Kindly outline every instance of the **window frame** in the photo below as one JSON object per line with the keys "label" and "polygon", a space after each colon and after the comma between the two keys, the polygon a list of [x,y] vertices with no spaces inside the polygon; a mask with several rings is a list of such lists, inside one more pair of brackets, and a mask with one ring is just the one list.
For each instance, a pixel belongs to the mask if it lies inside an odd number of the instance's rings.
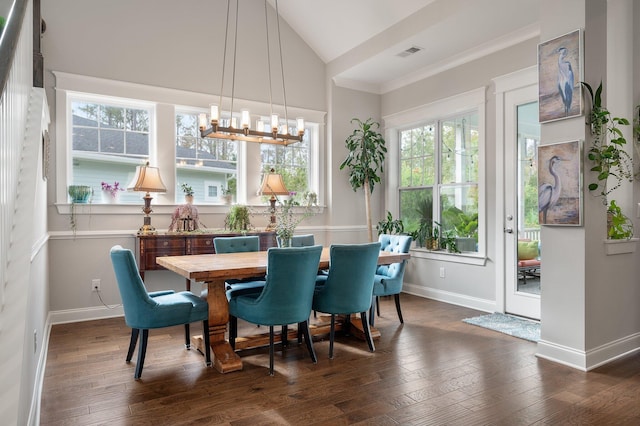
{"label": "window frame", "polygon": [[[478,227],[478,251],[458,254],[441,251],[434,252],[421,248],[412,247],[412,253],[415,257],[478,265],[485,265],[487,257],[486,182],[485,164],[486,116],[485,108],[486,96],[486,87],[481,87],[476,89],[383,117],[385,124],[385,138],[390,146],[385,181],[388,189],[385,199],[386,208],[395,216],[399,216],[400,194],[400,131],[419,126],[426,123],[438,123],[438,133],[441,120],[473,111],[477,111],[478,117]],[[439,208],[439,199],[435,195],[435,186],[440,184],[439,179],[439,159],[436,166],[437,174],[437,181],[434,185],[434,210]],[[436,150],[438,157],[440,154],[439,142]]]}
{"label": "window frame", "polygon": [[[71,178],[72,119],[71,114],[71,98],[79,96],[83,99],[105,103],[121,103],[125,101],[133,107],[153,107],[153,116],[150,120],[149,161],[151,165],[159,167],[168,192],[154,194],[154,212],[165,214],[171,214],[176,204],[177,187],[175,169],[175,111],[207,111],[209,103],[220,98],[213,95],[79,75],[52,70],[55,77],[56,145],[56,165],[55,205],[60,214],[70,214],[71,206],[67,194],[67,186]],[[305,127],[312,130],[310,136],[310,187],[318,193],[319,202],[323,202],[325,189],[319,175],[326,153],[322,150],[320,141],[325,139],[325,122],[326,112],[288,106],[289,116],[305,116]],[[255,161],[255,151],[259,152],[259,144],[238,141],[237,194],[236,202],[252,206],[264,206],[260,197],[254,194],[262,171],[248,165]],[[75,214],[139,214],[139,204],[92,204],[87,206],[76,205]],[[234,109],[249,108],[255,115],[268,116],[271,108],[268,103],[237,99]],[[226,214],[228,207],[224,204],[203,204],[198,206],[201,213]],[[223,97],[223,104],[230,104],[230,99]]]}

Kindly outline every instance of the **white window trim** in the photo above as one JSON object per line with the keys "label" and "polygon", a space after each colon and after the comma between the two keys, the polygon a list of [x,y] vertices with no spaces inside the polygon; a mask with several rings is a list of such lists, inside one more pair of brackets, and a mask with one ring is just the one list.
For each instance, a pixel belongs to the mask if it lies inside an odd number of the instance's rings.
{"label": "white window trim", "polygon": [[478,149],[478,218],[479,227],[478,232],[478,252],[459,254],[440,252],[432,252],[425,249],[415,248],[411,250],[416,257],[477,265],[485,265],[487,256],[487,225],[486,202],[486,187],[485,134],[486,130],[485,119],[486,87],[476,89],[404,111],[388,115],[383,117],[385,128],[385,138],[389,146],[394,147],[388,151],[387,173],[385,173],[385,182],[387,190],[385,196],[385,207],[395,216],[399,216],[399,193],[400,149],[398,137],[400,130],[423,123],[431,121],[436,121],[473,110],[477,110],[478,116],[478,130],[479,134]]}
{"label": "white window trim", "polygon": [[[56,176],[55,203],[60,214],[71,213],[67,195],[67,183],[70,178],[71,168],[69,151],[71,147],[71,118],[68,113],[72,96],[80,94],[84,100],[92,96],[102,102],[109,98],[130,100],[132,105],[154,106],[154,121],[150,138],[150,164],[170,170],[166,156],[158,156],[157,150],[165,151],[168,147],[157,147],[158,128],[169,124],[161,123],[160,111],[170,107],[175,113],[175,109],[199,109],[206,110],[211,102],[215,102],[219,99],[217,95],[206,94],[73,74],[59,71],[52,71],[55,77],[56,105]],[[310,152],[312,161],[309,166],[311,190],[318,192],[320,204],[324,201],[324,189],[319,175],[326,154],[321,148],[321,141],[325,140],[325,122],[326,112],[287,106],[289,117],[303,116],[316,133],[311,135]],[[154,202],[154,211],[171,213],[175,204],[175,187],[172,173],[166,172],[163,176],[168,193],[158,194]],[[246,162],[246,142],[240,142],[238,152],[238,203],[251,198],[253,194],[247,194],[246,174],[251,171]],[[76,206],[76,214],[98,214],[102,213],[127,214],[139,212],[139,205],[110,205],[94,204],[90,207]],[[268,103],[239,99],[234,99],[234,109],[249,108],[253,114],[269,116],[271,108]],[[204,205],[198,207],[204,213],[226,213],[228,206],[220,205]],[[229,104],[230,100],[223,97],[223,102]],[[175,164],[175,153],[170,160]],[[161,137],[168,137],[163,131]],[[175,130],[169,137],[175,137]],[[279,109],[283,106],[273,105]],[[175,149],[174,142],[170,148]],[[172,122],[175,127],[175,117]]]}

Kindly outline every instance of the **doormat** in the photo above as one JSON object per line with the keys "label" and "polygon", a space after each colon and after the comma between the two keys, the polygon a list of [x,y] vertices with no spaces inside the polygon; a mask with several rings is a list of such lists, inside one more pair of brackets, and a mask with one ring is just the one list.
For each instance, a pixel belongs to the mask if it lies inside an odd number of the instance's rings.
{"label": "doormat", "polygon": [[500,313],[492,313],[471,318],[463,319],[463,322],[500,332],[509,335],[534,342],[540,341],[540,326],[539,322]]}

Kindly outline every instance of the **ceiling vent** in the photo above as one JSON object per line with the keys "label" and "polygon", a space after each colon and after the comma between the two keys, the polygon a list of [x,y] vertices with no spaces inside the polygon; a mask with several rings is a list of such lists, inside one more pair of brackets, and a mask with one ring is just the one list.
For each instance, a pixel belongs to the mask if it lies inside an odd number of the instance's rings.
{"label": "ceiling vent", "polygon": [[415,46],[413,46],[397,54],[398,57],[403,57],[401,58],[407,57],[416,53],[422,50],[423,50],[423,48]]}

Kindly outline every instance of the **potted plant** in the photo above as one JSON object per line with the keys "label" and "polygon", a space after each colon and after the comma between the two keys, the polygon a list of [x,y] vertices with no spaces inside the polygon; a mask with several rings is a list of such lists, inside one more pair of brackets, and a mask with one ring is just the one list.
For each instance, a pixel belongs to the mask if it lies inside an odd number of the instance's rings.
{"label": "potted plant", "polygon": [[429,250],[439,250],[439,230],[438,225],[434,226],[433,223],[427,220],[421,220],[417,229],[414,230],[408,233],[413,239],[418,247],[423,247]]}
{"label": "potted plant", "polygon": [[248,207],[244,205],[232,205],[225,219],[225,229],[236,232],[245,232],[249,230],[252,226],[250,222],[250,215]]}
{"label": "potted plant", "polygon": [[93,193],[93,189],[89,186],[85,185],[68,185],[68,193],[71,199],[70,221],[69,225],[75,235],[77,229],[76,212],[76,204],[86,204],[89,202],[90,198]]}
{"label": "potted plant", "polygon": [[113,203],[117,202],[120,191],[124,191],[124,188],[119,187],[119,182],[116,181],[112,184],[102,181],[101,183],[102,195],[102,203]]}
{"label": "potted plant", "polygon": [[185,197],[185,201],[190,204],[194,203],[193,202],[194,196],[194,192],[193,187],[186,183],[182,183],[181,186],[180,186],[183,192]]}
{"label": "potted plant", "polygon": [[439,240],[441,248],[446,250],[451,253],[461,253],[457,245],[457,237],[455,231],[451,229],[449,229],[442,232]]}
{"label": "potted plant", "polygon": [[346,148],[349,151],[347,156],[340,166],[340,170],[346,167],[349,169],[350,173],[349,181],[354,191],[361,187],[363,188],[365,197],[365,203],[366,217],[369,236],[369,241],[373,242],[373,229],[371,217],[370,195],[373,191],[375,183],[380,183],[380,177],[379,173],[383,173],[383,166],[385,155],[387,151],[383,137],[377,130],[379,127],[379,123],[375,122],[370,118],[365,121],[353,118],[350,123],[357,123],[357,127],[345,141]]}
{"label": "potted plant", "polygon": [[89,202],[89,199],[93,192],[92,187],[85,185],[69,185],[68,188],[68,193],[70,197],[73,204],[85,204]]}
{"label": "potted plant", "polygon": [[224,203],[227,204],[231,204],[233,195],[231,192],[231,190],[229,187],[225,188],[224,186],[221,186],[222,197],[221,197]]}
{"label": "potted plant", "polygon": [[588,185],[589,191],[599,191],[598,196],[602,197],[603,204],[607,206],[607,198],[610,193],[619,187],[625,181],[632,182],[635,176],[633,168],[633,158],[623,149],[627,142],[618,126],[630,125],[626,118],[613,117],[602,103],[602,81],[595,92],[588,83],[580,82],[588,91],[591,98],[592,108],[589,114],[589,123],[593,137],[593,142],[588,151],[588,158],[592,163],[590,170],[597,173],[597,180]]}
{"label": "potted plant", "polygon": [[393,219],[391,212],[387,211],[387,215],[385,220],[379,221],[376,227],[378,235],[383,234],[402,234],[404,231],[404,225],[401,219]]}

